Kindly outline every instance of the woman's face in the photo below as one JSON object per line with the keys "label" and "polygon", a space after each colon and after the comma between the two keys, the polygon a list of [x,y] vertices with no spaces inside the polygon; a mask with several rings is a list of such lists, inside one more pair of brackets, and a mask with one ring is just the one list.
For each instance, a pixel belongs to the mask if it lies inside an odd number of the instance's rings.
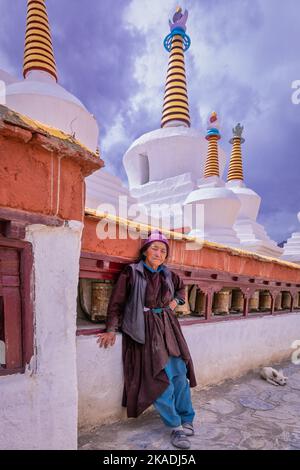
{"label": "woman's face", "polygon": [[167,248],[164,242],[155,241],[150,244],[150,245],[144,253],[146,257],[146,263],[153,267],[155,269],[164,262],[167,256]]}

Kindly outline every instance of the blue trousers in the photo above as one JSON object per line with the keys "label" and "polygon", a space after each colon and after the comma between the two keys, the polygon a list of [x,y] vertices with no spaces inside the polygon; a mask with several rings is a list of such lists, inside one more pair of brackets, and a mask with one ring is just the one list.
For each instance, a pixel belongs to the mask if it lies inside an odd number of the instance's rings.
{"label": "blue trousers", "polygon": [[169,379],[170,383],[166,390],[154,401],[153,405],[160,415],[165,424],[170,427],[177,427],[187,422],[192,423],[195,415],[191,400],[191,396],[189,384],[186,376],[187,370],[184,361],[179,357],[170,357],[168,363],[166,364],[165,371]]}

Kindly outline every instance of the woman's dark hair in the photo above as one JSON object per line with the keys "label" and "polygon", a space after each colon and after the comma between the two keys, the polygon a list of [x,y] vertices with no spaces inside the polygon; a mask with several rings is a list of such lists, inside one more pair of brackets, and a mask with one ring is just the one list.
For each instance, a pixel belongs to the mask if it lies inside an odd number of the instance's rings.
{"label": "woman's dark hair", "polygon": [[139,260],[145,260],[146,258],[145,252],[150,245],[150,244],[143,249],[141,247],[139,254]]}
{"label": "woman's dark hair", "polygon": [[134,263],[137,263],[141,261],[142,259],[143,261],[147,258],[146,257],[144,253],[146,251],[147,247],[141,247],[138,254],[137,258],[135,259]]}

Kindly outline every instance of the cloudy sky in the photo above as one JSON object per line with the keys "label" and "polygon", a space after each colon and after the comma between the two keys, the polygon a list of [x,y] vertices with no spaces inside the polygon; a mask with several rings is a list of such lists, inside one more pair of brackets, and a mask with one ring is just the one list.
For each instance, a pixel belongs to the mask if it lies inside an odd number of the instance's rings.
{"label": "cloudy sky", "polygon": [[[221,117],[223,139],[220,143],[229,155],[231,147],[228,143],[233,125],[240,121],[243,125],[246,141],[243,147],[245,183],[263,197],[258,221],[264,225],[269,235],[279,243],[300,227],[296,215],[300,208],[300,102],[300,92],[292,88],[293,81],[300,80],[300,0],[183,0],[180,5],[189,10],[188,31],[193,44],[186,54],[186,67],[192,126],[204,133],[208,113],[215,109]],[[168,57],[161,43],[168,32],[168,20],[178,3],[172,0],[47,0],[48,11],[60,84],[77,96],[96,117],[100,126],[100,148],[108,170],[126,180],[126,176],[122,163],[122,156],[133,140],[142,134],[159,127]],[[26,0],[0,0],[0,68],[21,78],[26,15]]]}

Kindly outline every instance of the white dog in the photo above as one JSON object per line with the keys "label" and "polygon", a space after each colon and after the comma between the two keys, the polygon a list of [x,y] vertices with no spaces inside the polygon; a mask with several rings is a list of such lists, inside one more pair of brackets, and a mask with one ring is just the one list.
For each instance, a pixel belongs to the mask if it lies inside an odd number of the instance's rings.
{"label": "white dog", "polygon": [[287,378],[289,377],[284,376],[281,368],[279,371],[271,367],[263,367],[261,370],[260,374],[263,379],[272,384],[277,386],[278,385],[285,385],[287,382]]}

